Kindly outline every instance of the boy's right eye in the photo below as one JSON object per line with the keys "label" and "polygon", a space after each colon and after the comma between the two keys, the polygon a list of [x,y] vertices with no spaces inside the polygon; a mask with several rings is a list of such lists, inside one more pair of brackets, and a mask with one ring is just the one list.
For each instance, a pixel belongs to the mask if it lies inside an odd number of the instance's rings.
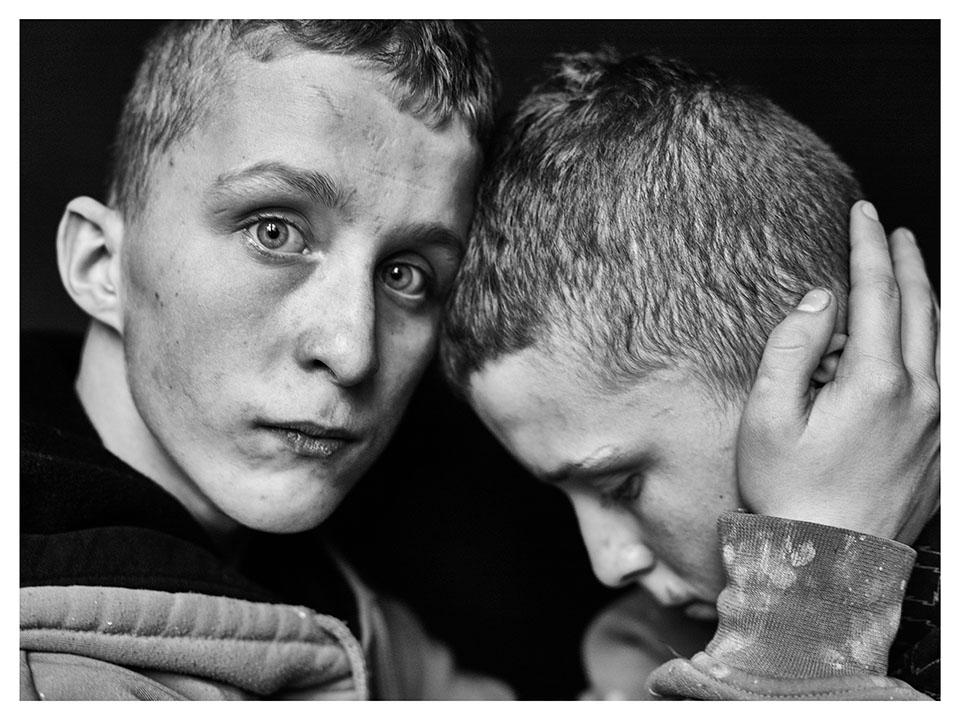
{"label": "boy's right eye", "polygon": [[254,249],[261,253],[273,256],[289,256],[304,255],[309,253],[309,245],[303,233],[295,223],[289,219],[278,215],[270,214],[261,214],[252,219],[243,227],[242,232],[244,236]]}

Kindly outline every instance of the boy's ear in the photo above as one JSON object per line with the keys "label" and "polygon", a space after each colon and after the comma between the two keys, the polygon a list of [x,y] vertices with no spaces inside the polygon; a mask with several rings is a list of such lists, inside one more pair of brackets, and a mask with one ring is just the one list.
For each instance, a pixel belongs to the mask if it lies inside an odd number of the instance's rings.
{"label": "boy's ear", "polygon": [[830,382],[834,379],[839,362],[841,356],[847,340],[847,334],[834,332],[818,366],[811,377],[814,382],[824,385]]}
{"label": "boy's ear", "polygon": [[76,304],[91,317],[111,327],[122,335],[122,315],[120,299],[120,248],[123,240],[124,224],[120,213],[89,197],[79,197],[71,201],[67,206],[58,228],[57,239],[58,266],[64,287]]}

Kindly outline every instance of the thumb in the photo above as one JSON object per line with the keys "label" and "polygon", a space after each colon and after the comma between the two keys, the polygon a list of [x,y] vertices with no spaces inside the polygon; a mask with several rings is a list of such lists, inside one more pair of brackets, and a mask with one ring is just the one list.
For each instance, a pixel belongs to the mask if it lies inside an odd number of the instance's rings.
{"label": "thumb", "polygon": [[754,386],[750,395],[750,403],[763,405],[764,409],[776,413],[782,420],[793,419],[803,416],[807,408],[811,378],[831,340],[837,313],[837,304],[830,290],[817,288],[808,292],[794,310],[772,331],[764,349]]}

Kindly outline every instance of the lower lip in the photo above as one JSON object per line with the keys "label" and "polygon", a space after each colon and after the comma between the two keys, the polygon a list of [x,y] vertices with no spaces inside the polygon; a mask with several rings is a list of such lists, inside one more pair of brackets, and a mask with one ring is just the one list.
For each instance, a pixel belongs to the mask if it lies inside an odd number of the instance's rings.
{"label": "lower lip", "polygon": [[320,437],[306,434],[289,428],[271,427],[267,428],[281,439],[283,443],[295,453],[302,456],[321,459],[329,459],[339,454],[353,442],[342,438]]}

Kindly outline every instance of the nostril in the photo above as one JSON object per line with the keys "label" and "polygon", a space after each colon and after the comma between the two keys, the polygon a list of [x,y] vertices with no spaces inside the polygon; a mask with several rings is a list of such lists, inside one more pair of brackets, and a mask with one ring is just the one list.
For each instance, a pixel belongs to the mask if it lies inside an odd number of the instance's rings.
{"label": "nostril", "polygon": [[644,547],[640,545],[631,545],[621,549],[619,557],[619,566],[624,572],[620,573],[619,582],[620,586],[635,582],[642,576],[651,572],[656,564],[654,556]]}
{"label": "nostril", "polygon": [[653,564],[646,567],[632,571],[621,576],[618,586],[623,586],[629,584],[635,583],[642,577],[651,573],[655,565]]}

